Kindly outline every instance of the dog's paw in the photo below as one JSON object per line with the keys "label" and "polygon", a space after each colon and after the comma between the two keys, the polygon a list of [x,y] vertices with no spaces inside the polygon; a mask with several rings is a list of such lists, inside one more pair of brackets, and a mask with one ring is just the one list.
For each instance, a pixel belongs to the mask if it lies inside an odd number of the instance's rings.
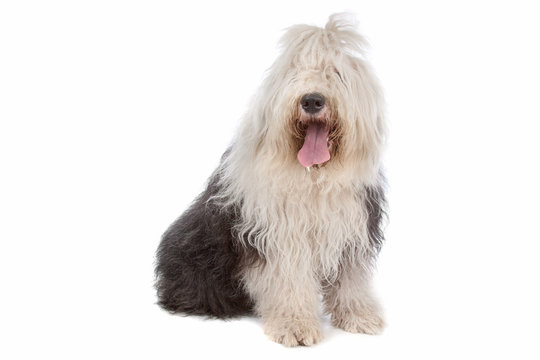
{"label": "dog's paw", "polygon": [[312,320],[305,320],[291,319],[278,322],[273,322],[265,325],[265,334],[273,341],[288,347],[292,347],[300,345],[307,346],[313,345],[321,341],[323,337],[318,321]]}
{"label": "dog's paw", "polygon": [[342,312],[334,312],[332,315],[332,325],[345,331],[353,333],[360,333],[372,335],[381,334],[385,326],[384,320],[381,314],[377,311],[373,309],[367,309],[365,308],[355,313],[346,311]]}

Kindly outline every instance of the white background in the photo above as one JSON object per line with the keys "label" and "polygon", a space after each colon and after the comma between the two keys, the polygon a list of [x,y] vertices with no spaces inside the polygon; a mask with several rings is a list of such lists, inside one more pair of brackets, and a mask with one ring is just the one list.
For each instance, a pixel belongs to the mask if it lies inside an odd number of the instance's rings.
{"label": "white background", "polygon": [[[240,358],[477,359],[488,358],[539,359],[539,221],[540,21],[533,1],[226,1],[6,1],[0,2],[0,358],[5,359],[173,359]],[[265,339],[259,320],[245,319],[226,322],[168,315],[154,304],[153,262],[160,235],[200,191],[230,141],[249,100],[277,53],[275,45],[284,28],[297,23],[324,24],[329,14],[346,9],[356,13],[362,31],[372,43],[371,58],[387,93],[391,137],[385,160],[390,187],[390,222],[377,276],[377,289],[386,309],[388,328],[380,337],[348,334],[324,324],[325,341],[312,348],[286,349]]]}

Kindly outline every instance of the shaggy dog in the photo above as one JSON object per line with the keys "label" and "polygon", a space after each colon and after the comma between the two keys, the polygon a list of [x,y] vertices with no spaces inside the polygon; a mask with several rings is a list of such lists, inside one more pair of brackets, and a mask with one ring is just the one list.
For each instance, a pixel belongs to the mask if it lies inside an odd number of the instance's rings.
{"label": "shaggy dog", "polygon": [[379,305],[370,288],[374,262],[383,242],[381,227],[385,206],[380,160],[386,132],[382,91],[364,56],[365,42],[344,15],[332,15],[324,28],[302,25],[290,27],[281,39],[282,53],[272,66],[250,107],[231,146],[224,154],[206,189],[191,206],[164,234],[157,252],[156,284],[160,306],[171,312],[225,318],[254,313],[262,318],[265,333],[274,341],[289,346],[314,344],[322,339],[319,312],[321,294],[325,313],[329,314],[333,325],[350,332],[373,334],[380,332],[384,325]]}

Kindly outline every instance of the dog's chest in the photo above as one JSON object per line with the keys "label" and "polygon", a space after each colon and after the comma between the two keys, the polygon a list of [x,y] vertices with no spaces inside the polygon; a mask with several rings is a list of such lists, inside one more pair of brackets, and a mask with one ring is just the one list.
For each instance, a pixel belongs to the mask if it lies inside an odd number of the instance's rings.
{"label": "dog's chest", "polygon": [[285,207],[290,210],[284,213],[287,218],[286,222],[289,226],[288,232],[293,235],[292,247],[302,247],[299,249],[291,249],[310,254],[312,264],[317,272],[323,277],[336,272],[343,257],[351,255],[350,252],[361,247],[367,239],[367,213],[363,201],[349,191],[336,194],[317,194],[311,197],[293,196],[288,199],[289,204]]}

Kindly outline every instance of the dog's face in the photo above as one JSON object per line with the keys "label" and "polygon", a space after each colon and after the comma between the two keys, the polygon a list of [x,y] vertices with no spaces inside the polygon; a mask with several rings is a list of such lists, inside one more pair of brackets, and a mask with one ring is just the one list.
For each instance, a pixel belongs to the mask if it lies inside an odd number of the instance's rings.
{"label": "dog's face", "polygon": [[293,143],[292,148],[300,165],[308,169],[313,166],[319,168],[331,160],[335,160],[338,156],[343,136],[343,129],[346,125],[340,114],[340,102],[343,97],[337,87],[342,86],[339,73],[332,63],[328,69],[324,64],[315,68],[297,72],[293,77],[297,82],[294,87],[297,93],[292,95],[294,102],[291,115],[284,120],[290,125],[291,138]]}

